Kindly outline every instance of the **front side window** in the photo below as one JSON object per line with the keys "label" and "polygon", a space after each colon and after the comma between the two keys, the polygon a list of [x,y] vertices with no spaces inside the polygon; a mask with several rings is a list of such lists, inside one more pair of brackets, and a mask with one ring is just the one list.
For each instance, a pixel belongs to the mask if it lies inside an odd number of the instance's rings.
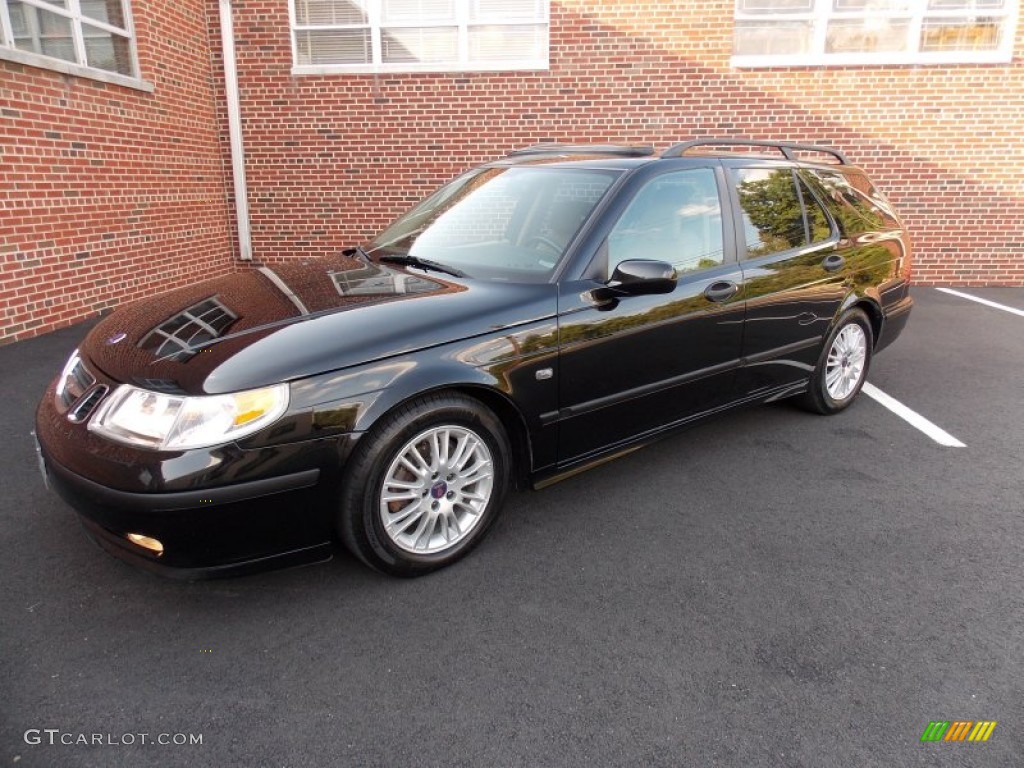
{"label": "front side window", "polygon": [[514,69],[546,69],[548,65],[548,24],[550,0],[291,0],[294,65],[295,73],[447,71]]}
{"label": "front side window", "polygon": [[369,252],[382,257],[411,257],[433,261],[458,270],[473,278],[526,282],[544,282],[550,279],[568,247],[615,179],[617,171],[561,168],[540,165],[481,169],[470,172],[448,184],[399,219],[373,241]]}
{"label": "front side window", "polygon": [[0,0],[0,31],[2,35],[0,54],[5,49],[29,55],[28,63],[45,67],[49,66],[65,71],[60,64],[79,66],[86,75],[89,70],[134,78],[138,76],[131,25],[126,0]]}
{"label": "front side window", "polygon": [[724,258],[722,212],[714,170],[702,168],[664,174],[655,178],[640,189],[616,224],[607,241],[608,275],[623,261],[634,259],[652,259],[670,263],[680,273],[692,272],[721,264]]}
{"label": "front side window", "polygon": [[1016,0],[736,0],[733,65],[745,66],[1003,62],[1011,61],[1015,28]]}

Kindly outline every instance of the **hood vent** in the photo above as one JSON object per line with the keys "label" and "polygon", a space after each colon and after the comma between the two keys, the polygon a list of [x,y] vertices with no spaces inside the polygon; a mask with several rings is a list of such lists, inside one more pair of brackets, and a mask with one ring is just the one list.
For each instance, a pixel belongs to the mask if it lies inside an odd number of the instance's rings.
{"label": "hood vent", "polygon": [[214,296],[208,298],[173,315],[151,331],[139,343],[138,347],[152,352],[157,359],[181,362],[187,361],[206,343],[220,337],[238,317]]}

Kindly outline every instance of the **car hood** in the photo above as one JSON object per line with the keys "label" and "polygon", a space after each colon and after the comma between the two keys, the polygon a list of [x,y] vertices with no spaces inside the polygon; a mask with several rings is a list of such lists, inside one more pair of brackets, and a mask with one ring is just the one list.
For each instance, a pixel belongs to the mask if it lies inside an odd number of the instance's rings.
{"label": "car hood", "polygon": [[348,367],[550,317],[556,312],[556,289],[551,284],[513,284],[426,276],[418,270],[396,268],[340,257],[261,266],[175,290],[120,308],[95,326],[80,349],[86,360],[112,379],[159,391],[182,394],[215,394],[258,387]]}

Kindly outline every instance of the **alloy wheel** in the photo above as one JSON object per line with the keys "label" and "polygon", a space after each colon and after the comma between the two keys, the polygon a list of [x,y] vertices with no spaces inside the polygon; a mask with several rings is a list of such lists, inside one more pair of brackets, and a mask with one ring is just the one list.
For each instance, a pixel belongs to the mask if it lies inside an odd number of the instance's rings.
{"label": "alloy wheel", "polygon": [[417,554],[431,554],[450,549],[465,539],[482,519],[494,488],[494,467],[492,454],[482,437],[464,426],[440,425],[425,430],[407,442],[397,453],[386,471],[379,498],[379,514],[385,533],[395,545],[405,551]]}
{"label": "alloy wheel", "polygon": [[843,328],[836,336],[829,351],[826,364],[825,379],[827,392],[833,400],[841,401],[851,396],[857,388],[864,374],[867,351],[867,336],[859,324],[851,322]]}

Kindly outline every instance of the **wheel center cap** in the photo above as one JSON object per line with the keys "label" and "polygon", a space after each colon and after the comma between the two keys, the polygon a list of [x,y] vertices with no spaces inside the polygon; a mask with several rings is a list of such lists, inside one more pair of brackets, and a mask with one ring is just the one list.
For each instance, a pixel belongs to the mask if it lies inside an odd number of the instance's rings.
{"label": "wheel center cap", "polygon": [[446,494],[448,489],[447,483],[443,481],[440,481],[433,485],[430,492],[432,497],[436,500],[443,498]]}

